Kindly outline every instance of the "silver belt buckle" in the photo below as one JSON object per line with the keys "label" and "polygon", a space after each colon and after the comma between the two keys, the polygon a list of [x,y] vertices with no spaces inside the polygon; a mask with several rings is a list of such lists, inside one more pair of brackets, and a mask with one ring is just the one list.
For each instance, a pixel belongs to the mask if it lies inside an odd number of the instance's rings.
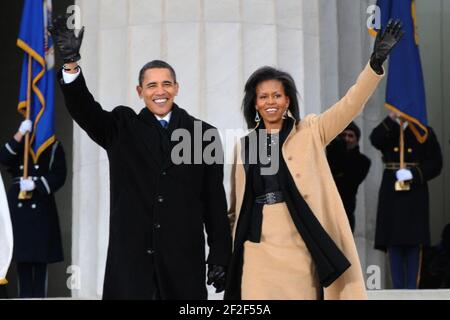
{"label": "silver belt buckle", "polygon": [[266,194],[266,203],[270,205],[276,203],[276,196],[274,192],[271,192]]}

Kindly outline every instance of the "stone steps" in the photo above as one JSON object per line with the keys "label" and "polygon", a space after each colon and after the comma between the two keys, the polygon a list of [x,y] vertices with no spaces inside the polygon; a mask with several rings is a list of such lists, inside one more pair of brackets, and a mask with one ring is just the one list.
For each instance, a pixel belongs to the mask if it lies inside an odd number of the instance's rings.
{"label": "stone steps", "polygon": [[433,290],[370,290],[366,293],[368,293],[369,300],[450,300],[450,289],[435,289]]}

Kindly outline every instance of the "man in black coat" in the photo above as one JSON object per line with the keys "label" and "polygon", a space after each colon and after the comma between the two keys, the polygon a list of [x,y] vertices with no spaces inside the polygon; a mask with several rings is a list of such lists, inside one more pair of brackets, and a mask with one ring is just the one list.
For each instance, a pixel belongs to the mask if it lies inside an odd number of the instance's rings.
{"label": "man in black coat", "polygon": [[327,148],[327,157],[333,176],[335,182],[342,200],[353,233],[355,226],[355,216],[354,212],[356,207],[356,196],[359,186],[367,176],[371,163],[370,159],[360,152],[359,147],[359,141],[361,134],[359,127],[353,122],[335,139],[331,142]]}
{"label": "man in black coat", "polygon": [[[41,298],[46,297],[47,264],[63,261],[63,254],[59,222],[54,193],[62,187],[65,181],[67,172],[64,151],[60,142],[55,140],[40,156],[35,164],[29,155],[28,179],[22,179],[23,174],[24,148],[23,136],[33,128],[30,120],[24,120],[14,138],[0,148],[0,163],[6,166],[8,171],[13,176],[13,183],[7,194],[14,237],[13,261],[17,263],[17,267],[19,279],[19,297],[24,298]],[[21,191],[32,192],[32,199],[19,200],[18,196]]]}
{"label": "man in black coat", "polygon": [[[137,91],[145,106],[138,115],[130,107],[118,106],[110,112],[104,111],[89,92],[82,73],[77,63],[84,28],[76,38],[73,30],[68,30],[65,18],[60,18],[55,21],[51,31],[65,63],[59,77],[67,108],[74,119],[93,140],[107,151],[110,167],[110,234],[103,293],[103,299],[207,299],[206,280],[204,226],[206,230],[209,248],[208,265],[208,284],[214,284],[217,293],[224,290],[226,270],[231,252],[231,236],[226,213],[227,207],[223,181],[223,153],[217,129],[206,123],[196,119],[173,102],[178,90],[175,72],[169,64],[158,60],[148,63],[141,69]],[[213,155],[216,161],[210,161],[202,156],[210,149],[215,144]],[[214,141],[206,143],[202,138],[205,133],[212,134]],[[181,136],[183,144],[190,141],[184,149],[173,139]]]}
{"label": "man in black coat", "polygon": [[[404,122],[396,113],[391,112],[371,133],[370,139],[374,147],[381,151],[385,168],[379,192],[375,237],[375,248],[389,252],[392,281],[395,289],[416,289],[420,262],[420,247],[430,245],[429,206],[428,181],[439,175],[442,168],[442,156],[440,147],[434,132],[431,127],[427,127],[428,131],[428,138],[424,143],[420,143],[416,138],[408,122]],[[404,131],[404,160],[407,168],[400,168],[400,123]],[[396,181],[405,181],[411,186],[409,191],[396,191],[395,186]]]}

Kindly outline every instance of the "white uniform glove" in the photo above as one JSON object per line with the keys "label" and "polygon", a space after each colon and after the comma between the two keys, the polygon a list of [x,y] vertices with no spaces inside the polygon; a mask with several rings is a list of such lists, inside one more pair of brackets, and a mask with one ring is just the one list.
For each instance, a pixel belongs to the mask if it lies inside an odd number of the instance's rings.
{"label": "white uniform glove", "polygon": [[20,181],[20,191],[23,192],[33,191],[36,187],[35,183],[31,178],[23,179],[23,176]]}
{"label": "white uniform glove", "polygon": [[23,135],[24,135],[28,132],[31,132],[32,130],[32,121],[30,120],[24,120],[21,124],[19,128],[19,132]]}
{"label": "white uniform glove", "polygon": [[398,181],[405,181],[413,179],[413,177],[412,172],[408,169],[401,169],[397,171],[396,172],[396,177]]}

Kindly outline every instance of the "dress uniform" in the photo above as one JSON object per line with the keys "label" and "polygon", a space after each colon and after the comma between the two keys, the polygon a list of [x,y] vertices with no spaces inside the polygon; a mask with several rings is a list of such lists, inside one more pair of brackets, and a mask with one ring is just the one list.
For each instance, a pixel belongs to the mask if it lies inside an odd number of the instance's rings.
{"label": "dress uniform", "polygon": [[[419,143],[408,125],[404,130],[404,160],[407,168],[412,174],[409,191],[395,191],[395,184],[397,180],[396,173],[400,168],[400,127],[398,123],[387,116],[371,133],[370,139],[374,147],[381,151],[385,167],[379,193],[375,239],[375,248],[389,252],[393,285],[396,289],[417,287],[417,278],[420,260],[420,247],[430,245],[429,208],[429,196],[427,182],[440,174],[442,166],[442,157],[441,150],[433,130],[428,126],[428,139],[423,143]],[[403,268],[406,262],[407,268]]]}
{"label": "dress uniform", "polygon": [[13,183],[8,193],[8,200],[13,228],[14,244],[13,261],[17,262],[18,267],[20,290],[20,297],[45,297],[47,270],[47,264],[63,261],[63,254],[59,222],[54,193],[62,187],[66,178],[66,166],[64,150],[60,142],[56,141],[41,154],[37,163],[33,163],[30,156],[28,173],[34,182],[35,188],[32,193],[32,198],[28,200],[18,200],[20,189],[20,179],[23,175],[23,144],[13,139],[0,148],[0,163],[6,166],[13,179]]}

